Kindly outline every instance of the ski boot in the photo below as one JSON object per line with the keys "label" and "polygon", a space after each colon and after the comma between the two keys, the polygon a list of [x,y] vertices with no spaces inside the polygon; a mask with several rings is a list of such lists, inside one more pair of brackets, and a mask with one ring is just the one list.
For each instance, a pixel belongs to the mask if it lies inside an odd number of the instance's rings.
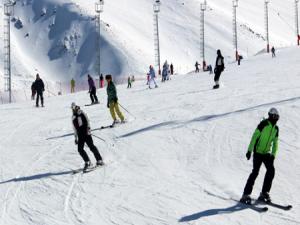
{"label": "ski boot", "polygon": [[92,162],[88,161],[86,162],[85,163],[85,164],[83,168],[83,171],[85,171],[91,167],[91,163]]}
{"label": "ski boot", "polygon": [[99,160],[96,162],[96,166],[103,166],[104,164],[103,160]]}
{"label": "ski boot", "polygon": [[250,195],[243,195],[241,199],[240,200],[241,203],[250,205],[251,203],[251,199]]}
{"label": "ski boot", "polygon": [[258,200],[259,201],[266,203],[270,203],[271,201],[271,200],[270,196],[268,192],[264,193],[261,192],[259,197]]}
{"label": "ski boot", "polygon": [[111,126],[113,127],[115,125],[119,123],[120,123],[120,121],[116,119],[117,120],[114,120]]}

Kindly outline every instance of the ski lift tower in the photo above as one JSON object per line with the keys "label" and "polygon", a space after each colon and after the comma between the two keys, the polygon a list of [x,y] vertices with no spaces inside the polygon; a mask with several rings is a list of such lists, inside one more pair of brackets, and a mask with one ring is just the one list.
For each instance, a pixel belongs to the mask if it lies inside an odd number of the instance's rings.
{"label": "ski lift tower", "polygon": [[155,61],[156,65],[158,68],[158,73],[160,76],[161,72],[160,55],[160,49],[159,32],[158,19],[158,15],[160,11],[160,4],[161,4],[160,0],[155,0],[155,2],[153,6],[154,16],[154,45]]}
{"label": "ski lift tower", "polygon": [[269,20],[268,5],[270,2],[270,0],[265,0],[264,4],[265,10],[265,24],[266,34],[267,50],[268,54],[270,52],[270,48],[269,35]]}
{"label": "ski lift tower", "polygon": [[233,43],[235,50],[235,57],[237,62],[239,57],[238,49],[238,45],[237,30],[237,14],[238,0],[233,0]]}
{"label": "ski lift tower", "polygon": [[12,101],[12,90],[11,67],[11,53],[10,34],[10,26],[11,16],[13,16],[13,8],[16,3],[17,2],[13,1],[8,0],[4,2],[4,16],[5,14],[4,23],[4,86],[5,84],[4,90],[9,93],[9,103],[13,102]]}
{"label": "ski lift tower", "polygon": [[104,0],[97,0],[99,1],[95,3],[96,21],[96,28],[97,34],[96,45],[97,57],[97,61],[96,65],[98,74],[100,77],[101,71],[101,59],[100,50],[101,52],[100,45],[100,15],[103,11],[104,7]]}
{"label": "ski lift tower", "polygon": [[203,2],[205,3],[201,3],[200,6],[201,13],[201,17],[200,36],[201,37],[200,46],[201,51],[202,65],[203,70],[204,70],[206,66],[205,53],[205,13],[207,6],[206,1]]}
{"label": "ski lift tower", "polygon": [[295,26],[296,28],[297,42],[298,47],[300,44],[300,40],[299,27],[299,23],[298,10],[298,6],[299,0],[295,0]]}

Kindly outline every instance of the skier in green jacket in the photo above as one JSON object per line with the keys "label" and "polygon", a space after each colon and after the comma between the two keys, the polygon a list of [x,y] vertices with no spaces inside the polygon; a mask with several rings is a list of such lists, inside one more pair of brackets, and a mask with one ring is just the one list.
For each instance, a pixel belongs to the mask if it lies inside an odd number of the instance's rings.
{"label": "skier in green jacket", "polygon": [[265,166],[267,171],[266,172],[262,189],[258,200],[265,202],[271,202],[271,199],[269,193],[271,189],[272,183],[275,173],[274,162],[278,149],[278,145],[279,129],[276,124],[279,119],[279,114],[277,108],[271,108],[268,114],[269,115],[268,119],[264,119],[258,126],[253,135],[246,155],[247,160],[250,160],[253,151],[253,169],[247,181],[246,185],[244,189],[243,195],[240,201],[247,204],[251,204],[251,195],[255,181],[259,173],[260,168],[263,162]]}
{"label": "skier in green jacket", "polygon": [[108,97],[107,106],[110,110],[111,115],[113,119],[113,122],[112,127],[116,123],[118,122],[116,118],[116,114],[118,115],[121,120],[121,124],[125,122],[125,119],[122,113],[119,108],[118,98],[117,95],[117,91],[115,86],[112,80],[112,76],[107,74],[105,78],[107,82],[107,93]]}

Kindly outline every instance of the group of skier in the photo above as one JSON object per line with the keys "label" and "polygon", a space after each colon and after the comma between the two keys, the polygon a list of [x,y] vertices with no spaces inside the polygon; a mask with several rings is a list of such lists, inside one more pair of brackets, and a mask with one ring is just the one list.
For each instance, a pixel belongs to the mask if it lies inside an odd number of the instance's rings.
{"label": "group of skier", "polygon": [[[255,130],[248,148],[246,155],[247,160],[250,160],[253,153],[253,168],[245,186],[240,202],[247,204],[251,204],[251,195],[255,181],[259,173],[261,165],[264,164],[266,168],[266,172],[261,192],[258,200],[268,203],[272,202],[269,194],[275,174],[274,161],[278,151],[279,129],[277,125],[279,118],[279,111],[275,108],[271,108],[268,113],[268,118],[261,121]],[[97,148],[94,144],[91,132],[91,128],[88,117],[77,104],[73,102],[71,105],[72,113],[72,122],[74,130],[75,143],[78,147],[78,151],[84,162],[83,171],[87,171],[92,165],[89,157],[83,148],[85,144],[89,147],[96,160],[96,167],[104,165],[102,157]],[[120,109],[117,94],[117,90],[111,75],[106,75],[105,79],[107,83],[107,107],[109,110],[113,120],[112,127],[117,123],[125,123],[125,118]],[[39,107],[39,99],[41,99],[41,106],[44,107],[44,102],[43,93],[45,90],[44,84],[38,73],[35,81],[32,85],[32,94],[33,100],[36,93],[36,107]],[[220,50],[217,50],[217,54],[214,71],[214,80],[215,84],[212,88],[216,89],[220,86],[219,81],[221,74],[225,69],[224,58]],[[96,93],[96,88],[95,83],[92,77],[88,75],[88,81],[91,104],[95,104],[99,103]],[[162,74],[162,83],[169,79],[169,75],[174,73],[173,63],[169,66],[167,61],[164,62]],[[155,80],[156,74],[152,65],[150,65],[147,80],[147,84],[151,89],[153,85],[156,89],[158,86]],[[99,83],[100,88],[104,88],[104,78],[101,73]],[[72,78],[71,85],[71,92],[75,92],[75,82]],[[131,88],[131,83],[134,78],[128,77],[128,88]],[[199,63],[195,62],[196,72],[199,72]],[[272,48],[272,56],[275,57],[275,49]],[[120,120],[116,119],[118,115]]]}
{"label": "group of skier", "polygon": [[[85,142],[93,153],[95,157],[96,161],[96,167],[104,165],[103,160],[98,150],[93,143],[93,137],[92,139],[91,129],[88,117],[80,108],[74,101],[71,105],[72,113],[73,111],[72,119],[74,131],[75,138],[75,142],[78,146],[78,151],[80,155],[84,161],[84,166],[83,171],[86,171],[91,168],[92,164],[87,154],[84,149]],[[120,109],[118,100],[117,91],[116,87],[113,81],[112,76],[108,74],[104,77],[107,83],[107,108],[109,108],[113,121],[112,125],[109,126],[112,127],[119,123],[125,123],[125,118]],[[89,90],[91,95],[92,105],[99,101],[96,94],[96,88],[92,77],[88,75]],[[119,117],[120,121],[116,118]]]}
{"label": "group of skier", "polygon": [[174,71],[174,67],[172,63],[171,64],[170,66],[167,61],[168,60],[166,60],[163,65],[162,76],[162,82],[164,82],[168,80],[170,80],[170,75],[173,75]]}

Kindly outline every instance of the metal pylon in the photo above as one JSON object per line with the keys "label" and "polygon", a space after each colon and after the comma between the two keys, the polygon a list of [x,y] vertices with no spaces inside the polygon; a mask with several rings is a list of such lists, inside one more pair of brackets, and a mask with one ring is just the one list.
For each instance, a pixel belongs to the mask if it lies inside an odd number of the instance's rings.
{"label": "metal pylon", "polygon": [[154,23],[154,45],[155,59],[155,63],[158,69],[158,72],[160,72],[161,65],[160,62],[160,50],[159,35],[158,18],[158,13],[154,13],[153,21]]}

